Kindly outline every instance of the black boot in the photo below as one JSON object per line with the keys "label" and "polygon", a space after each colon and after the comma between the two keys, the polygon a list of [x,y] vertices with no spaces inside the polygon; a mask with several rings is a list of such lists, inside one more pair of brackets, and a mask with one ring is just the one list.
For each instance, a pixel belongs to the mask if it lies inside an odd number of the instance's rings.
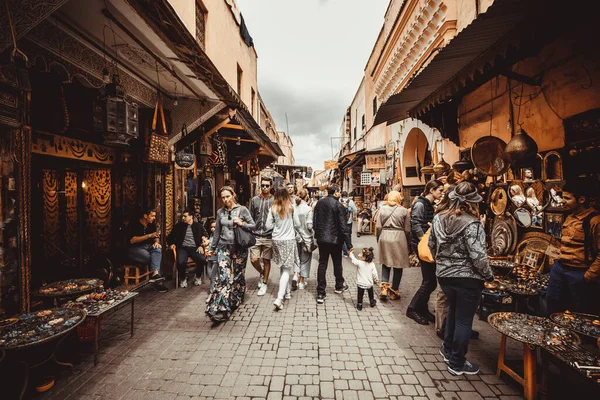
{"label": "black boot", "polygon": [[419,324],[424,325],[429,325],[429,323],[427,319],[420,314],[415,311],[411,309],[410,309],[406,311],[406,316],[412,319]]}

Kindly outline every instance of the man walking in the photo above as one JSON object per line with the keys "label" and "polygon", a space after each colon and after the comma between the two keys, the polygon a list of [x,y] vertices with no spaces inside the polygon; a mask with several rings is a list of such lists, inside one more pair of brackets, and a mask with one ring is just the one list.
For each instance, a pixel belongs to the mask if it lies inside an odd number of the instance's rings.
{"label": "man walking", "polygon": [[334,266],[335,284],[335,293],[341,294],[348,289],[348,285],[344,282],[342,264],[342,248],[345,243],[350,252],[354,250],[351,241],[351,232],[347,223],[346,211],[343,205],[338,201],[339,193],[339,185],[333,184],[328,187],[328,196],[318,201],[315,207],[313,217],[313,225],[319,250],[319,258],[317,284],[317,304],[323,304],[326,298],[326,273],[330,255]]}
{"label": "man walking", "polygon": [[296,189],[295,185],[291,182],[289,182],[286,184],[286,188],[290,197],[293,206],[295,207],[296,205]]}
{"label": "man walking", "polygon": [[266,222],[269,211],[273,203],[274,198],[271,194],[273,180],[267,177],[261,177],[261,183],[260,194],[252,198],[250,202],[249,209],[251,215],[256,224],[256,226],[253,232],[257,243],[249,249],[252,266],[260,273],[257,296],[262,296],[266,294],[267,290],[267,284],[271,268],[272,248],[272,230],[266,228]]}
{"label": "man walking", "polygon": [[208,236],[203,226],[199,223],[194,221],[193,213],[189,211],[184,211],[182,217],[182,221],[176,224],[167,238],[167,243],[172,250],[176,252],[178,273],[180,284],[180,288],[187,288],[186,266],[189,257],[196,263],[194,286],[201,286],[201,279],[206,261],[204,254],[203,242]]}
{"label": "man walking", "polygon": [[[341,194],[340,203],[345,207],[346,213],[347,223],[349,226],[350,236],[352,233],[352,227],[354,216],[357,212],[357,207],[353,200],[349,197],[347,192],[344,190]],[[349,255],[347,246],[344,243],[343,250],[343,255],[347,258]]]}

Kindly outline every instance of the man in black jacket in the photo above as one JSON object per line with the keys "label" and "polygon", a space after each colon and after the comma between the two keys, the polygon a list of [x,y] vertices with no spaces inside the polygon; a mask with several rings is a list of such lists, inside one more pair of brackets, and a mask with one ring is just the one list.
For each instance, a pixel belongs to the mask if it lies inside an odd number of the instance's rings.
{"label": "man in black jacket", "polygon": [[334,273],[336,281],[335,292],[339,294],[349,289],[347,284],[346,286],[343,276],[342,261],[342,249],[344,242],[351,253],[354,250],[351,242],[351,231],[347,223],[346,210],[338,200],[340,189],[338,185],[333,184],[328,187],[328,196],[318,201],[314,209],[313,220],[313,225],[319,250],[319,258],[317,284],[317,304],[323,304],[326,297],[326,272],[330,255],[334,266]]}
{"label": "man in black jacket", "polygon": [[187,288],[186,267],[189,256],[196,263],[196,269],[194,285],[198,286],[201,285],[201,279],[206,261],[204,254],[203,243],[203,239],[209,238],[204,228],[199,222],[194,222],[193,214],[189,211],[184,211],[181,222],[175,225],[175,226],[167,238],[167,242],[172,250],[177,252],[177,265],[181,288]]}

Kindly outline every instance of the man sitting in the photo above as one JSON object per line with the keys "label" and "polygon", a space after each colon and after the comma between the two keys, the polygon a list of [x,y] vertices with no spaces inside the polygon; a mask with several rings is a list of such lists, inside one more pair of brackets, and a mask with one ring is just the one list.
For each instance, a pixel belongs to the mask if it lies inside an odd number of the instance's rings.
{"label": "man sitting", "polygon": [[189,256],[195,262],[196,266],[194,285],[200,286],[203,272],[206,261],[204,254],[203,242],[208,236],[203,226],[199,223],[194,221],[193,214],[189,211],[184,211],[182,217],[182,221],[176,224],[167,238],[167,242],[172,250],[177,252],[177,265],[180,282],[180,288],[187,288],[186,266]]}
{"label": "man sitting", "polygon": [[362,233],[371,233],[370,223],[372,219],[372,213],[370,208],[368,204],[363,204],[362,208],[358,214],[357,235],[359,238]]}
{"label": "man sitting", "polygon": [[[162,249],[160,243],[160,233],[157,229],[155,222],[156,216],[155,210],[151,209],[146,209],[138,220],[133,221],[130,227],[130,235],[128,253],[128,257],[131,261],[149,266],[151,273],[150,278],[150,282],[157,282],[165,280],[159,273],[162,259]],[[162,293],[169,291],[162,282],[155,285],[156,290]]]}

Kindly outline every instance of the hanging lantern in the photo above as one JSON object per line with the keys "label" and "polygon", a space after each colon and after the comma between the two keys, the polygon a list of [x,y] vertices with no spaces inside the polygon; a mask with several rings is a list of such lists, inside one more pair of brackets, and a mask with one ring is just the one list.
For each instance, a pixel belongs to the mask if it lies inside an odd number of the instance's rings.
{"label": "hanging lantern", "polygon": [[436,164],[433,167],[433,172],[436,174],[443,174],[451,170],[451,166],[444,160],[443,156],[441,156],[441,160]]}
{"label": "hanging lantern", "polygon": [[538,147],[535,141],[521,128],[519,129],[512,139],[508,143],[504,151],[504,155],[513,168],[518,169],[533,166],[537,156],[538,151]]}
{"label": "hanging lantern", "polygon": [[124,147],[129,146],[129,141],[138,137],[138,105],[126,100],[124,90],[119,81],[118,76],[113,76],[113,83],[106,85],[106,95],[94,104],[94,111],[93,120],[95,132],[102,133],[105,145],[115,147]]}

